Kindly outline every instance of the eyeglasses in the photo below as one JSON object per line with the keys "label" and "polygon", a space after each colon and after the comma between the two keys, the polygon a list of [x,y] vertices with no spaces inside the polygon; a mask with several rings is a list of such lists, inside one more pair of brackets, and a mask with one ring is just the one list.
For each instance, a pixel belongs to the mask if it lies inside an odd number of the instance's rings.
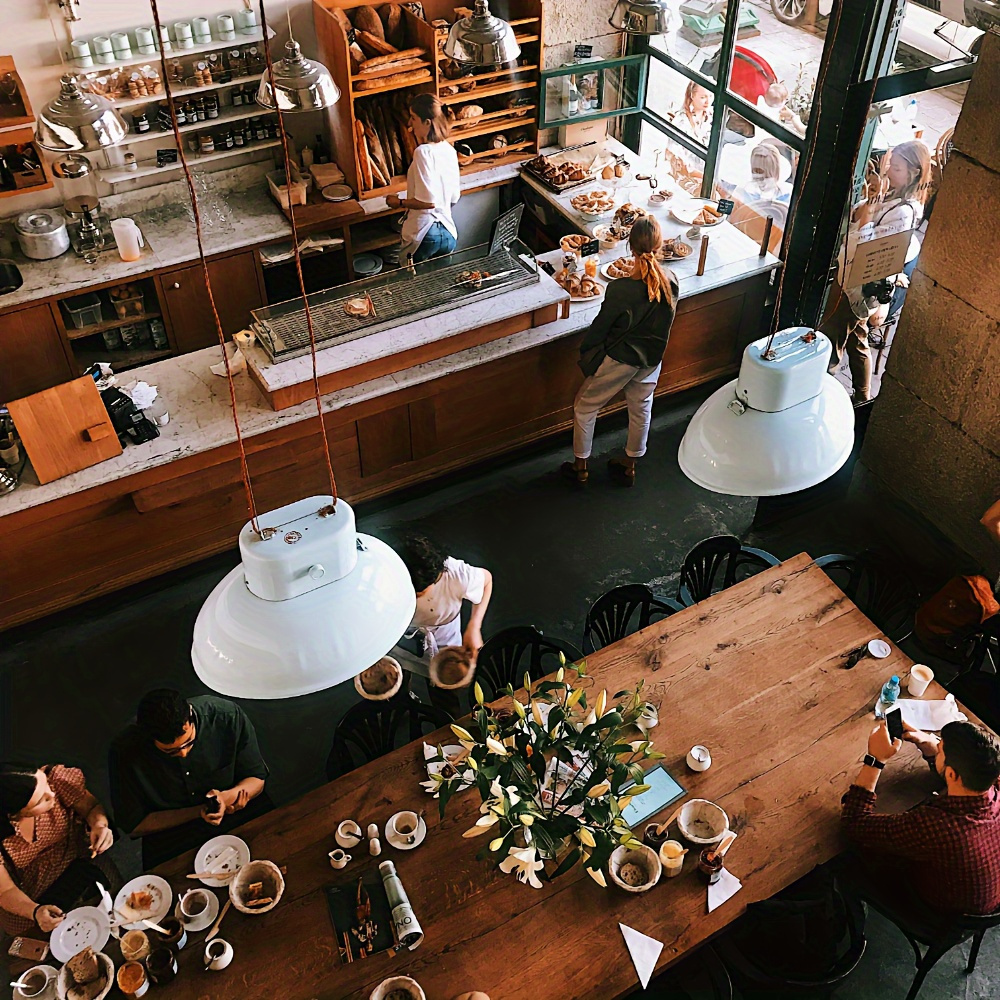
{"label": "eyeglasses", "polygon": [[181,755],[186,750],[193,746],[196,741],[197,733],[188,740],[178,746],[167,749],[165,748],[160,748],[163,753],[172,757]]}

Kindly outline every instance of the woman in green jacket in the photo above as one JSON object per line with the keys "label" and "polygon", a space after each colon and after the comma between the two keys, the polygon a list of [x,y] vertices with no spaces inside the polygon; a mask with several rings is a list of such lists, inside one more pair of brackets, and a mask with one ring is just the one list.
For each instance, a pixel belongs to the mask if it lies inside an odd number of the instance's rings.
{"label": "woman in green jacket", "polygon": [[595,423],[599,410],[619,392],[624,391],[628,412],[628,435],[624,459],[611,459],[608,464],[613,479],[625,486],[634,486],[637,459],[645,455],[653,398],[678,299],[678,279],[659,264],[655,256],[662,244],[661,228],[653,217],[638,219],[631,229],[630,247],[636,263],[631,276],[611,282],[600,311],[582,341],[580,365],[586,377],[574,401],[574,461],[562,464],[562,475],[578,484],[586,484]]}

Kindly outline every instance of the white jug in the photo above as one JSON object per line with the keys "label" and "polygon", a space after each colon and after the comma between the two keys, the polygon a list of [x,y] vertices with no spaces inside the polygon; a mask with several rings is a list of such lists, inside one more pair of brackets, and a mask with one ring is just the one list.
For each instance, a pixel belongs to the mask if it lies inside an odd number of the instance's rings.
{"label": "white jug", "polygon": [[122,260],[127,262],[136,261],[141,257],[141,248],[145,245],[141,232],[132,218],[122,218],[111,221],[111,226],[116,242],[118,251]]}

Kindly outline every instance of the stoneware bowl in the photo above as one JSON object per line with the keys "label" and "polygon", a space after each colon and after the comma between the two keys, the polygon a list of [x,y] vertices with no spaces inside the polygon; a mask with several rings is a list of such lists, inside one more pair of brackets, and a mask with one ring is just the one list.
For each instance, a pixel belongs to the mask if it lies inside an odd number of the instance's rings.
{"label": "stoneware bowl", "polygon": [[[619,847],[612,852],[609,861],[609,873],[614,884],[625,891],[635,893],[644,892],[652,888],[659,880],[662,868],[657,852],[645,845],[638,848]],[[637,869],[644,879],[637,884],[631,884],[635,879],[629,878],[628,873],[635,873]]]}
{"label": "stoneware bowl", "polygon": [[[358,693],[367,700],[376,701],[389,700],[399,692],[403,681],[403,671],[401,665],[392,656],[383,656],[376,664],[354,677],[354,685]],[[369,672],[380,672],[384,675],[394,677],[392,683],[384,691],[372,693],[367,690],[363,684],[373,675]]]}
{"label": "stoneware bowl", "polygon": [[435,687],[447,690],[466,688],[472,684],[475,672],[476,661],[467,650],[460,647],[446,646],[439,650],[429,665],[429,672],[431,681]]}
{"label": "stoneware bowl", "polygon": [[722,808],[707,799],[691,799],[681,808],[677,821],[679,829],[683,837],[692,844],[707,845],[718,843],[729,829],[728,816]]}
{"label": "stoneware bowl", "polygon": [[[275,907],[280,900],[284,887],[284,879],[277,865],[268,860],[254,860],[243,866],[229,884],[229,894],[235,908],[244,914],[257,915],[268,912]],[[272,903],[259,907],[248,907],[245,902],[249,895],[248,887],[255,882],[263,882],[263,896],[272,896]]]}
{"label": "stoneware bowl", "polygon": [[395,991],[408,990],[414,1000],[426,1000],[426,996],[423,990],[417,982],[408,976],[395,976],[385,980],[376,987],[370,995],[370,1000],[384,1000]]}
{"label": "stoneware bowl", "polygon": [[[115,983],[115,971],[114,964],[110,957],[100,951],[97,955],[104,978],[104,987],[100,992],[94,995],[94,1000],[101,1000],[106,997]],[[60,1000],[65,1000],[70,990],[74,984],[68,966],[64,965],[60,970],[56,984],[57,993]]]}

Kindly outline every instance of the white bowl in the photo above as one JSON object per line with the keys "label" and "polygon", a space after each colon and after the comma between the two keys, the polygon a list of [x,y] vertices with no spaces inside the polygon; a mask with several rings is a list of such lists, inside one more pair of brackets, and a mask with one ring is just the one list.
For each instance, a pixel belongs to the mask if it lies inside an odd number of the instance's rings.
{"label": "white bowl", "polygon": [[370,1000],[384,1000],[392,990],[408,989],[412,995],[414,1000],[426,1000],[426,995],[418,983],[410,977],[404,976],[397,976],[386,979],[375,988],[370,995]]}
{"label": "white bowl", "polygon": [[709,800],[699,798],[688,801],[681,809],[677,821],[682,836],[691,843],[701,845],[711,845],[719,842],[729,829],[728,816],[722,808]]}
{"label": "white bowl", "polygon": [[[661,875],[662,867],[657,852],[648,846],[643,845],[638,848],[618,847],[612,853],[609,860],[609,873],[613,882],[620,888],[629,892],[638,893],[647,891],[657,884]],[[639,886],[632,886],[623,881],[619,875],[619,869],[627,863],[632,863],[644,869],[647,874],[647,881]]]}
{"label": "white bowl", "polygon": [[[267,860],[254,860],[243,866],[229,884],[229,894],[235,908],[241,912],[250,915],[257,915],[271,911],[279,902],[284,889],[284,879],[277,865]],[[247,907],[243,899],[249,885],[256,882],[265,882],[265,891],[273,896],[271,904],[260,907]]]}
{"label": "white bowl", "polygon": [[[105,985],[102,991],[96,995],[95,1000],[102,1000],[110,991],[115,982],[115,968],[112,959],[102,952],[97,952],[97,957],[103,969],[105,977]],[[58,997],[62,1000],[66,1000],[69,990],[74,984],[68,966],[64,965],[60,970],[56,984]]]}

